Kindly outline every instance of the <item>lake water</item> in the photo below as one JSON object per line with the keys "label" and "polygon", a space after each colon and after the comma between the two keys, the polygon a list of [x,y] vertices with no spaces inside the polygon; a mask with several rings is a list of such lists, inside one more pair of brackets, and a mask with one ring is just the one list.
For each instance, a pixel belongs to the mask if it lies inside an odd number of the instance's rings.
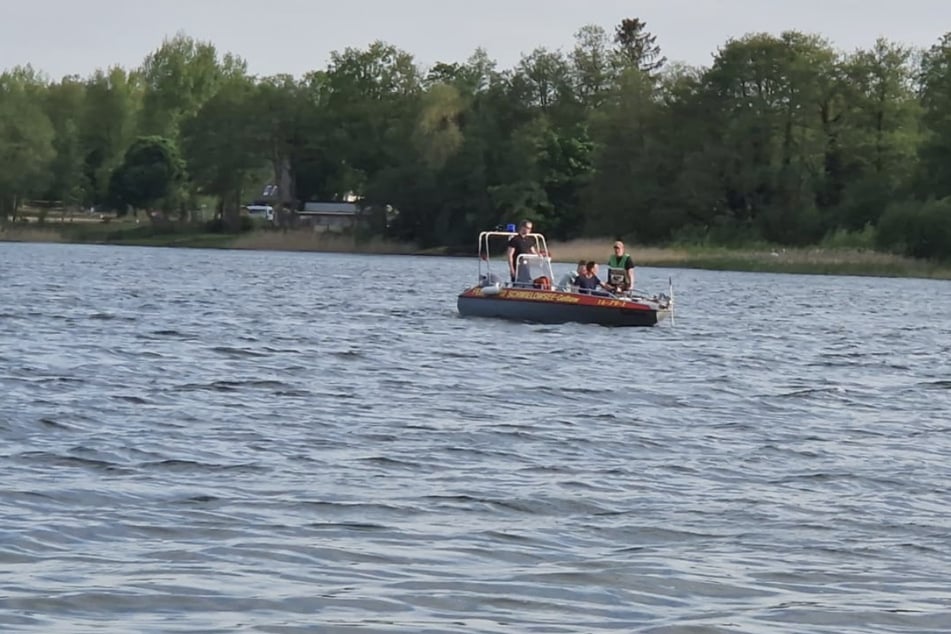
{"label": "lake water", "polygon": [[672,276],[677,300],[676,323],[645,329],[532,325],[458,317],[455,297],[477,274],[475,260],[0,243],[0,632],[148,632],[704,632],[951,632],[951,291],[949,282],[639,269],[637,286],[663,292]]}

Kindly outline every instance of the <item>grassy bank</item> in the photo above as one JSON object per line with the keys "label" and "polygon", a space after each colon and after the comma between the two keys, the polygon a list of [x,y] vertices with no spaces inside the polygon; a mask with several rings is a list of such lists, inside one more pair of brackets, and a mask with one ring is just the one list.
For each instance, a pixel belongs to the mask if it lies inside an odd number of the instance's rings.
{"label": "grassy bank", "polygon": [[444,249],[421,250],[411,244],[388,241],[377,238],[355,241],[353,237],[334,233],[321,233],[303,229],[285,231],[262,229],[236,234],[204,231],[197,227],[181,227],[159,230],[147,223],[137,223],[131,221],[105,222],[51,223],[47,224],[23,223],[0,225],[0,241],[17,242],[54,242],[166,247],[329,252],[352,253],[445,255]]}
{"label": "grassy bank", "polygon": [[419,254],[420,250],[411,244],[387,241],[379,238],[374,238],[357,242],[353,237],[330,233],[318,233],[308,230],[296,231],[254,231],[234,237],[230,247],[237,249],[260,250],[312,251],[325,252],[383,254]]}
{"label": "grassy bank", "polygon": [[[0,226],[0,241],[60,242],[176,247],[303,251],[379,254],[450,255],[472,255],[444,248],[421,250],[411,244],[390,242],[379,239],[357,242],[352,237],[304,230],[288,231],[258,230],[238,235],[199,232],[193,229],[182,229],[172,232],[157,232],[150,225],[127,222],[110,223],[21,224]],[[638,266],[787,273],[862,275],[951,279],[951,265],[920,260],[852,247],[819,247],[794,249],[777,247],[731,248],[705,246],[655,247],[633,245],[629,248]],[[578,240],[565,243],[554,242],[549,244],[554,260],[563,263],[573,263],[579,260],[605,261],[610,253],[611,239]]]}
{"label": "grassy bank", "polygon": [[[931,262],[865,249],[838,247],[785,248],[779,247],[745,248],[733,248],[702,246],[687,246],[662,248],[636,246],[627,248],[639,266],[784,273],[854,275],[896,277],[911,277],[951,279],[951,264]],[[552,243],[550,247],[555,260],[563,262],[575,262],[582,259],[604,262],[610,254],[611,240],[582,240],[565,243]]]}

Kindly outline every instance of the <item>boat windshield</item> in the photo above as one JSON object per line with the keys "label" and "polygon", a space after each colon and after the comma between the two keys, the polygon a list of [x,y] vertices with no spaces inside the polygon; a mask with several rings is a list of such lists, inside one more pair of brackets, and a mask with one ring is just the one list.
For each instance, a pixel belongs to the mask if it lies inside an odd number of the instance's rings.
{"label": "boat windshield", "polygon": [[517,280],[537,280],[538,278],[545,277],[551,282],[551,274],[550,261],[544,256],[526,254],[519,256]]}

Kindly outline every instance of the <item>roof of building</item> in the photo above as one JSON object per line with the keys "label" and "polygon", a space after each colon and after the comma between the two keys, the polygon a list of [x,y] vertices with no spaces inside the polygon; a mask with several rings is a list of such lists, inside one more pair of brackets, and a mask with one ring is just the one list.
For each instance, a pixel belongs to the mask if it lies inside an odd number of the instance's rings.
{"label": "roof of building", "polygon": [[359,211],[359,206],[353,203],[345,202],[306,202],[304,206],[303,210],[297,213],[306,214],[346,215],[356,215]]}

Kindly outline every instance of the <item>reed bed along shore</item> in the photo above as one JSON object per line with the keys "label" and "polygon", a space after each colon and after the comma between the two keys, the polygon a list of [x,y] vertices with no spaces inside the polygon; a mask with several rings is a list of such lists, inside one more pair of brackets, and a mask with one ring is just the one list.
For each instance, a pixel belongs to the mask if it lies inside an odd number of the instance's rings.
{"label": "reed bed along shore", "polygon": [[308,251],[373,254],[400,254],[409,255],[419,253],[419,249],[414,245],[407,243],[401,243],[375,238],[363,241],[355,241],[353,237],[332,233],[317,233],[305,230],[296,231],[255,231],[235,237],[230,247],[235,249],[256,250],[275,250]]}
{"label": "reed bed along shore", "polygon": [[[611,246],[614,241],[610,239],[581,239],[568,242],[550,242],[548,246],[553,260],[558,262],[573,263],[583,260],[588,261],[605,262],[612,253]],[[690,256],[685,250],[678,248],[670,248],[639,246],[627,246],[627,252],[631,254],[636,264],[646,266],[663,265],[668,262],[675,262],[684,260]]]}
{"label": "reed bed along shore", "polygon": [[[630,245],[627,249],[638,266],[767,272],[917,277],[951,279],[951,265],[915,259],[866,249],[809,247],[805,248],[732,248],[703,246],[657,247]],[[605,261],[610,254],[611,240],[579,240],[565,243],[551,243],[550,248],[553,259],[560,262],[575,262],[582,260]]]}
{"label": "reed bed along shore", "polygon": [[67,238],[60,232],[54,229],[44,229],[25,226],[23,227],[19,226],[7,227],[0,225],[0,241],[17,242],[68,242]]}
{"label": "reed bed along shore", "polygon": [[[628,251],[638,266],[783,273],[830,274],[951,279],[951,264],[920,260],[866,249],[835,247],[786,248],[778,247],[734,248],[689,245],[665,247],[628,245]],[[236,236],[193,232],[158,233],[150,234],[146,226],[124,231],[114,225],[83,229],[23,224],[0,226],[0,241],[37,242],[78,242],[129,245],[327,252],[391,255],[451,255],[475,258],[474,249],[457,249],[437,248],[422,250],[415,245],[378,239],[356,240],[350,236],[301,230],[292,231],[258,230]],[[551,255],[558,263],[574,263],[580,260],[607,261],[613,240],[605,238],[549,243]],[[501,245],[497,257],[504,256]]]}

